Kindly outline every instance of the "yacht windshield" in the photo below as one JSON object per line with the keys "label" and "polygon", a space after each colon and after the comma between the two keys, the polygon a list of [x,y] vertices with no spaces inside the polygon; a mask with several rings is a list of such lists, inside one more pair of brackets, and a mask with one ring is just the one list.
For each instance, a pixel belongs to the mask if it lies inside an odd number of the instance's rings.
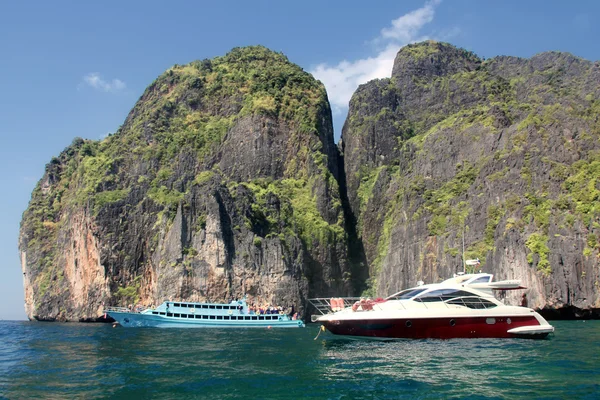
{"label": "yacht windshield", "polygon": [[421,293],[427,289],[425,288],[418,288],[414,289],[408,289],[400,292],[388,297],[387,300],[398,300],[409,299]]}

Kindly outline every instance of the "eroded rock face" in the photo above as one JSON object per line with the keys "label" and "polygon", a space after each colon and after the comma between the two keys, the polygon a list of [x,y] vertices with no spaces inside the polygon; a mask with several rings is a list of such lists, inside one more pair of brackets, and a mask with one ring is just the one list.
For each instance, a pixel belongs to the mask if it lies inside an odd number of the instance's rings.
{"label": "eroded rock face", "polygon": [[[484,270],[495,274],[499,279],[518,278],[527,286],[531,306],[548,310],[593,314],[600,308],[599,234],[600,164],[600,84],[599,65],[564,53],[543,53],[529,59],[499,57],[483,61],[470,53],[447,44],[426,42],[404,47],[396,57],[391,79],[377,80],[361,86],[353,96],[342,137],[349,198],[370,267],[373,294],[386,295],[422,280],[430,282],[446,278],[463,269],[461,258],[463,237],[466,258],[482,258]],[[508,294],[508,301],[515,302],[517,294]]]}
{"label": "eroded rock face", "polygon": [[248,295],[251,302],[296,306],[301,312],[308,295],[350,294],[354,286],[339,184],[339,154],[333,140],[331,113],[323,85],[282,56],[259,46],[234,50],[226,56],[171,68],[149,86],[116,134],[100,142],[77,140],[48,166],[23,217],[20,240],[26,296],[26,310],[29,318],[48,320],[92,320],[100,316],[103,305],[156,304],[165,300],[224,301]]}
{"label": "eroded rock face", "polygon": [[[172,67],[148,87],[117,133],[99,142],[78,139],[48,164],[23,217],[19,239],[28,317],[45,320],[96,320],[105,305],[150,304],[170,300],[225,301],[247,294],[251,301],[292,305],[304,312],[306,297],[358,294],[367,286],[370,295],[386,295],[419,281],[440,281],[461,270],[463,241],[466,258],[480,257],[483,269],[500,279],[517,278],[527,286],[530,305],[561,316],[599,316],[600,185],[600,65],[561,52],[542,53],[530,59],[499,57],[483,61],[474,54],[444,43],[425,42],[400,49],[390,78],[362,84],[353,96],[339,151],[333,142],[331,112],[323,85],[282,56],[259,46],[234,50],[225,56]],[[518,294],[508,294],[506,301],[516,303]]]}

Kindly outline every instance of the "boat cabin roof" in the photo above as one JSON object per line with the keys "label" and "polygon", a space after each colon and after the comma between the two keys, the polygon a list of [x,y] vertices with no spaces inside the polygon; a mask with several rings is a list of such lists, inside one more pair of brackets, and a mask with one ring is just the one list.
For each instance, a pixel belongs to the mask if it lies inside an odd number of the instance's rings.
{"label": "boat cabin roof", "polygon": [[482,273],[477,274],[471,274],[459,275],[436,284],[432,284],[422,285],[407,289],[394,294],[386,298],[386,300],[406,300],[419,298],[423,298],[431,296],[436,297],[462,297],[467,296],[488,297],[476,289],[471,289],[465,286],[473,284],[481,284],[490,283],[493,278],[493,274]]}

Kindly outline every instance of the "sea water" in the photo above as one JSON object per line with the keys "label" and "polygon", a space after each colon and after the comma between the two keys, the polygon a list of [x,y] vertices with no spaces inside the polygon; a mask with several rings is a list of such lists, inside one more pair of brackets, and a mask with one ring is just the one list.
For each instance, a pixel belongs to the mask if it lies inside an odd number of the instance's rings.
{"label": "sea water", "polygon": [[600,321],[555,321],[556,333],[547,340],[502,339],[404,340],[385,342],[341,339],[324,332],[315,340],[319,330],[313,323],[302,329],[200,329],[114,328],[109,324],[73,324],[2,321],[0,325],[0,397],[12,399],[57,398],[112,398],[135,399],[158,398],[261,399],[278,398],[301,399],[431,399],[446,398],[501,399],[507,398],[600,399]]}

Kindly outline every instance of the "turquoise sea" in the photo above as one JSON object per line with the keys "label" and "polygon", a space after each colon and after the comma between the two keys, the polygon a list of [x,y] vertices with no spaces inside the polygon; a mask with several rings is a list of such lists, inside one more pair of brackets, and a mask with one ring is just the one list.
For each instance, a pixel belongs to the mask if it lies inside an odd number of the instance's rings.
{"label": "turquoise sea", "polygon": [[405,340],[389,342],[357,341],[344,340],[322,333],[316,341],[318,325],[309,325],[304,329],[137,329],[113,328],[108,324],[68,324],[0,321],[0,398],[16,399],[49,398],[112,398],[135,399],[159,398],[256,399],[429,399],[452,398],[489,399],[520,398],[576,399],[600,399],[600,321],[554,321],[557,331],[553,337],[541,341],[513,339],[439,340]]}

